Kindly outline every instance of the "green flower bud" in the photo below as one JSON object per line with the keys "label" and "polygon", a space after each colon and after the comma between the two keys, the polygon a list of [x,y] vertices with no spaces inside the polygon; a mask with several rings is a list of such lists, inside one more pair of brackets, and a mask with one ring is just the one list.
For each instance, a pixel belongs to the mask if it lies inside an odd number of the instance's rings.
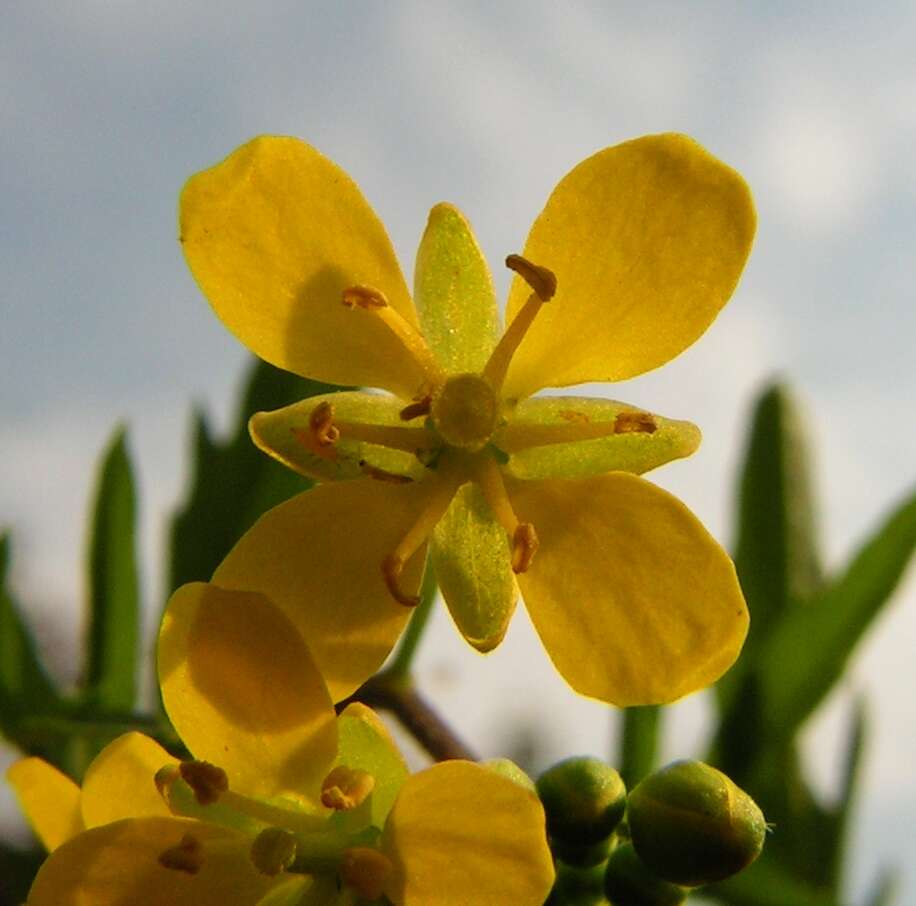
{"label": "green flower bud", "polygon": [[536,792],[535,782],[516,763],[509,759],[505,758],[495,758],[480,762],[481,766],[514,782],[531,792]]}
{"label": "green flower bud", "polygon": [[604,895],[604,871],[603,866],[599,869],[574,869],[558,864],[555,884],[544,906],[609,906],[608,901]]}
{"label": "green flower bud", "polygon": [[679,761],[643,780],[629,795],[628,818],[632,842],[639,856],[651,870],[664,879],[686,886],[695,886],[722,880],[738,872],[755,860],[762,850],[766,829],[764,816],[755,802],[723,773],[700,761]]}
{"label": "green flower bud", "polygon": [[551,849],[555,858],[563,862],[567,865],[582,868],[589,868],[603,863],[608,857],[610,838],[605,838],[593,844],[572,844],[565,842],[560,838],[554,837],[551,841]]}
{"label": "green flower bud", "polygon": [[605,839],[613,832],[624,814],[626,803],[626,789],[618,772],[597,758],[575,757],[560,762],[543,773],[537,783],[537,790],[545,809],[548,831],[552,837],[567,844],[587,846]]}
{"label": "green flower bud", "polygon": [[604,880],[605,892],[609,900],[616,906],[677,906],[685,901],[687,893],[683,888],[663,880],[652,873],[640,859],[631,844],[623,844],[613,851],[608,861]]}

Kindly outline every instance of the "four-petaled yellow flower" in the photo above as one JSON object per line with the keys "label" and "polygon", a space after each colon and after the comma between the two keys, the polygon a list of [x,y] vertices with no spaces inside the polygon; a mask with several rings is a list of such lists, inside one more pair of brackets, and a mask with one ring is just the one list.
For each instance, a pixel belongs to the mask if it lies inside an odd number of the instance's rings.
{"label": "four-petaled yellow flower", "polygon": [[711,683],[732,664],[743,642],[749,619],[731,561],[682,503],[638,475],[696,449],[700,435],[696,427],[606,399],[531,395],[543,388],[630,378],[671,360],[704,332],[736,287],[753,239],[756,215],[744,180],[686,136],[667,134],[638,139],[602,151],[577,166],[557,186],[528,236],[523,255],[506,259],[516,274],[507,305],[507,328],[500,338],[490,274],[466,219],[449,204],[434,207],[417,255],[412,302],[385,230],[347,174],[299,139],[261,136],[189,181],[181,198],[181,240],[191,271],[221,319],[254,353],[282,368],[323,381],[376,388],[389,393],[343,392],[253,417],[250,433],[260,448],[301,473],[326,483],[271,510],[243,537],[212,578],[218,586],[264,592],[301,628],[336,699],[346,696],[379,667],[401,631],[415,598],[426,550],[454,620],[469,643],[484,652],[499,644],[515,606],[517,581],[537,631],[559,672],[578,692],[620,705],[668,702]]}
{"label": "four-petaled yellow flower", "polygon": [[41,759],[28,757],[13,765],[8,775],[24,809],[51,854],[33,884],[27,906],[345,906],[386,898],[397,906],[542,905],[555,876],[546,837],[544,812],[534,791],[483,766],[463,761],[444,762],[411,776],[383,726],[367,707],[352,704],[337,718],[328,692],[298,631],[264,596],[199,583],[184,586],[171,598],[159,638],[159,668],[163,700],[173,724],[197,761],[178,762],[154,740],[135,732],[121,737],[105,748],[87,770],[82,789]]}

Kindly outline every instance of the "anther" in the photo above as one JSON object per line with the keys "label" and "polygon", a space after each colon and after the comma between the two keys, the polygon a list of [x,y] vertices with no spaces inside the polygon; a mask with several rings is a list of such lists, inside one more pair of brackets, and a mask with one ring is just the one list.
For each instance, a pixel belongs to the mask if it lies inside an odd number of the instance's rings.
{"label": "anther", "polygon": [[655,419],[650,413],[641,411],[625,411],[617,414],[614,423],[614,434],[633,433],[654,433],[657,429],[657,423]]}
{"label": "anther", "polygon": [[158,858],[159,864],[164,868],[183,872],[193,875],[198,873],[203,864],[204,858],[203,846],[199,840],[189,833],[184,835],[178,844],[162,852]]}
{"label": "anther", "polygon": [[537,265],[520,255],[510,254],[505,260],[506,266],[520,276],[538,296],[541,300],[546,302],[554,296],[557,288],[557,278],[548,268]]}
{"label": "anther", "polygon": [[404,560],[396,554],[388,554],[381,563],[382,574],[387,588],[392,597],[401,604],[408,607],[416,607],[420,601],[420,597],[406,594],[400,589],[399,579],[404,567]]}
{"label": "anther", "polygon": [[338,765],[328,775],[322,783],[320,800],[325,807],[340,811],[353,809],[362,804],[371,793],[375,785],[375,780],[373,776],[365,771],[349,768],[343,765]]}
{"label": "anther", "polygon": [[349,308],[359,307],[363,309],[378,308],[386,308],[389,304],[387,299],[383,292],[371,286],[359,284],[344,289],[342,293],[342,303]]}
{"label": "anther", "polygon": [[275,876],[292,864],[297,854],[297,844],[295,836],[287,831],[277,827],[270,827],[260,832],[251,844],[250,857],[252,862],[259,872],[268,876]]}
{"label": "anther", "polygon": [[332,446],[338,439],[340,434],[339,430],[334,424],[334,413],[332,404],[326,400],[318,404],[309,415],[309,428],[317,443],[321,446]]}
{"label": "anther", "polygon": [[384,892],[385,883],[393,870],[393,865],[387,857],[377,850],[366,847],[355,847],[344,851],[339,870],[341,880],[361,897],[371,901],[381,897]]}
{"label": "anther", "polygon": [[533,525],[523,521],[517,525],[513,534],[511,564],[514,573],[518,574],[527,571],[539,546],[539,540]]}
{"label": "anther", "polygon": [[227,775],[224,770],[208,762],[202,761],[181,762],[179,769],[182,778],[192,790],[199,805],[206,806],[217,802],[221,794],[225,793],[229,787]]}
{"label": "anther", "polygon": [[399,415],[401,420],[407,421],[430,414],[431,404],[432,399],[431,395],[427,395],[409,404],[400,411]]}

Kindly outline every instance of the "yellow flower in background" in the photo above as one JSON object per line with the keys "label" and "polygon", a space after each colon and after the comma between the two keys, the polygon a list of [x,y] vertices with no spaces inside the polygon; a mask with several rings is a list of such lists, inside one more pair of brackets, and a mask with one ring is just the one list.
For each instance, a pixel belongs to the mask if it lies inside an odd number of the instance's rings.
{"label": "yellow flower in background", "polygon": [[295,138],[259,137],[189,181],[181,198],[181,240],[191,271],[220,318],[255,354],[278,366],[321,381],[378,388],[386,393],[347,392],[316,398],[251,419],[254,442],[283,463],[325,483],[271,510],[241,539],[212,578],[220,588],[259,591],[274,600],[301,629],[336,700],[348,695],[379,667],[402,630],[417,590],[426,550],[451,613],[464,638],[484,652],[502,640],[515,605],[518,584],[534,624],[557,669],[578,692],[620,705],[669,702],[716,680],[735,661],[749,620],[730,559],[683,504],[638,475],[697,449],[697,428],[607,399],[531,396],[543,388],[631,378],[668,361],[700,337],[733,292],[751,247],[756,221],[749,192],[742,178],[687,137],[669,134],[645,137],[600,151],[562,179],[530,231],[523,254],[506,259],[515,274],[502,335],[489,271],[465,217],[448,204],[434,207],[417,255],[412,302],[385,230],[349,176],[312,148]]}
{"label": "yellow flower in background", "polygon": [[465,904],[541,906],[554,878],[542,807],[534,791],[470,761],[444,762],[409,777],[402,758],[372,710],[353,704],[338,717],[305,643],[290,621],[263,596],[198,583],[183,587],[171,599],[159,638],[160,682],[167,713],[196,761],[178,762],[154,740],[134,732],[113,741],[90,765],[81,788],[42,760],[30,757],[14,764],[7,775],[38,834],[51,853],[33,884],[27,906],[346,906],[386,897],[397,906],[461,906]]}

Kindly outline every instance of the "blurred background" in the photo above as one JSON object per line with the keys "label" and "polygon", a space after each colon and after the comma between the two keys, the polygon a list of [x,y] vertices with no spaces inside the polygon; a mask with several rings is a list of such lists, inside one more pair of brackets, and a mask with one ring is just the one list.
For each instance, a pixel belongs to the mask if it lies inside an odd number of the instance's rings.
{"label": "blurred background", "polygon": [[[706,440],[695,458],[661,469],[653,478],[682,497],[724,544],[733,540],[732,500],[751,401],[765,380],[779,374],[798,389],[815,442],[816,472],[828,565],[838,565],[913,482],[916,456],[913,286],[916,282],[916,8],[905,2],[806,4],[784,3],[246,3],[10,0],[0,35],[0,312],[0,525],[14,529],[13,583],[60,678],[75,676],[81,616],[84,529],[95,461],[117,421],[125,421],[139,474],[144,577],[150,638],[162,599],[164,522],[184,491],[190,405],[198,402],[226,426],[247,354],[213,316],[185,267],[176,239],[176,199],[183,181],[257,133],[293,134],[309,141],[351,173],[388,227],[407,275],[431,205],[450,200],[469,216],[503,293],[509,282],[499,263],[523,245],[528,227],[561,175],[596,150],[640,134],[685,131],[744,174],[755,194],[760,222],[755,251],[734,299],[701,341],[663,369],[610,389],[614,397],[701,425]],[[816,785],[828,791],[840,768],[837,748],[854,694],[867,696],[872,731],[853,850],[852,891],[863,892],[880,866],[895,862],[905,871],[904,902],[916,903],[916,790],[911,779],[916,747],[912,660],[916,631],[916,586],[911,577],[859,650],[846,680],[804,734]],[[437,613],[420,658],[420,682],[464,736],[486,755],[502,754],[524,727],[537,766],[575,752],[608,756],[614,743],[607,708],[574,697],[552,670],[520,607],[505,644],[484,659],[462,644],[444,611]],[[664,749],[670,759],[694,754],[709,715],[701,694],[674,707]],[[5,788],[0,788],[4,837],[25,834]]]}

